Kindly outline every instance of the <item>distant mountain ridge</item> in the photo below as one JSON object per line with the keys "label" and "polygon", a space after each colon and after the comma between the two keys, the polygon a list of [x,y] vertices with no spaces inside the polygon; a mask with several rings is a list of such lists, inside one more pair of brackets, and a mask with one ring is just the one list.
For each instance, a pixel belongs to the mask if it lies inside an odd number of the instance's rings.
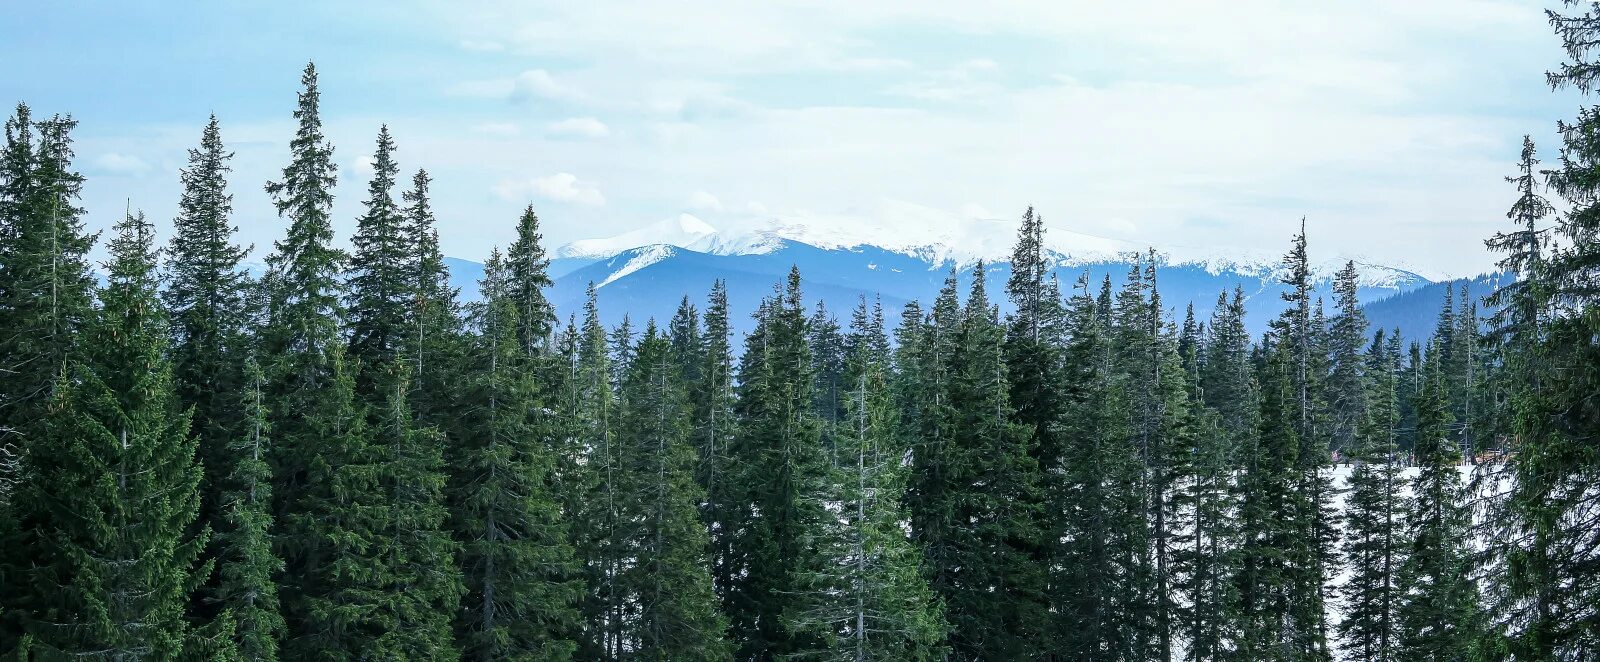
{"label": "distant mountain ridge", "polygon": [[[714,280],[726,281],[735,330],[748,330],[751,314],[794,265],[799,267],[808,300],[821,302],[843,321],[862,298],[880,301],[893,324],[909,300],[929,304],[952,268],[966,290],[981,259],[992,298],[1005,310],[1009,306],[1001,293],[1010,274],[1009,255],[1015,229],[996,226],[968,237],[968,244],[894,242],[889,246],[860,243],[847,234],[827,234],[803,228],[777,227],[737,234],[722,232],[686,213],[679,218],[614,237],[576,241],[554,250],[550,270],[554,283],[548,295],[563,318],[581,312],[588,284],[596,285],[603,322],[615,326],[626,313],[638,328],[650,317],[664,324],[685,296],[700,308]],[[1216,256],[1182,252],[1159,252],[1158,285],[1175,321],[1180,321],[1191,302],[1198,320],[1207,320],[1219,294],[1241,286],[1247,299],[1247,326],[1258,335],[1282,309],[1279,259],[1256,255]],[[1357,261],[1362,283],[1358,293],[1376,327],[1398,327],[1410,339],[1428,335],[1442,298],[1444,286],[1409,270]],[[1119,288],[1138,251],[1122,242],[1050,230],[1046,237],[1053,273],[1067,290],[1085,276],[1095,290],[1106,276]],[[450,258],[451,277],[467,300],[475,299],[482,264]],[[1331,276],[1345,260],[1322,260],[1314,265],[1316,293],[1332,305]],[[1493,285],[1487,276],[1474,279],[1474,296],[1482,296]]]}

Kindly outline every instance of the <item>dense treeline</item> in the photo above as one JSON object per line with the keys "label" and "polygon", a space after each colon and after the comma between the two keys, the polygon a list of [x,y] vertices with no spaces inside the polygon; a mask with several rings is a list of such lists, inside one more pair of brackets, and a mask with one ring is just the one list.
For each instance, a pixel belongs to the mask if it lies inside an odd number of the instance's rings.
{"label": "dense treeline", "polygon": [[[444,268],[425,170],[403,185],[397,141],[382,127],[351,252],[335,248],[330,213],[337,173],[320,118],[317,74],[306,66],[289,162],[268,189],[288,227],[258,280],[245,273],[231,218],[229,153],[213,117],[180,175],[184,190],[170,245],[155,246],[153,225],[132,210],[115,226],[101,280],[90,269],[68,117],[36,118],[24,104],[6,121],[0,179],[0,652],[21,659],[726,660],[730,659],[1387,660],[1588,659],[1600,653],[1600,405],[1600,106],[1565,124],[1558,168],[1541,172],[1530,140],[1518,160],[1509,228],[1489,240],[1509,283],[1488,296],[1497,314],[1480,320],[1475,292],[1451,292],[1429,339],[1369,327],[1355,296],[1360,276],[1352,263],[1336,275],[1334,301],[1314,300],[1304,224],[1283,260],[1284,310],[1260,339],[1245,331],[1245,292],[1221,292],[1209,320],[1162,301],[1158,255],[1136,256],[1125,280],[1056,282],[1035,210],[1022,215],[1003,315],[980,277],[964,289],[952,270],[935,301],[909,304],[892,331],[879,304],[863,300],[846,323],[805,299],[797,270],[754,310],[754,331],[734,339],[724,285],[714,282],[703,310],[686,298],[671,320],[603,327],[592,288],[583,316],[560,320],[543,293],[551,285],[538,217],[530,206],[516,221],[514,243],[488,257],[479,301],[460,302]],[[1600,14],[1550,15],[1572,59],[1549,79],[1588,92],[1600,70],[1588,52]]]}

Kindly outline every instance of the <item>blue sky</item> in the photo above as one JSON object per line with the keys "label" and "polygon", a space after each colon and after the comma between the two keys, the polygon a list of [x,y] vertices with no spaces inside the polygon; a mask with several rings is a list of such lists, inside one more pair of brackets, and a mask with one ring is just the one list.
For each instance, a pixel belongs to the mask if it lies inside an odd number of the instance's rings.
{"label": "blue sky", "polygon": [[91,227],[108,227],[128,201],[157,219],[171,218],[178,197],[177,170],[213,111],[235,156],[232,186],[242,237],[263,250],[283,229],[260,187],[285,163],[299,69],[313,59],[320,70],[325,116],[340,167],[336,231],[347,238],[359,209],[378,125],[390,123],[402,168],[431,170],[446,252],[475,260],[510,239],[516,213],[531,201],[539,211],[551,243],[618,233],[688,213],[718,227],[880,221],[891,209],[901,232],[916,233],[918,220],[1014,218],[1031,203],[1058,229],[1159,246],[1280,251],[1301,215],[1308,217],[1313,251],[1411,266],[1432,275],[1476,273],[1490,266],[1480,241],[1503,224],[1512,193],[1504,182],[1524,133],[1532,133],[1554,160],[1554,124],[1583,102],[1571,92],[1551,93],[1542,76],[1562,55],[1537,2],[1470,0],[1308,2],[1252,0],[1140,3],[1077,2],[689,2],[666,3],[108,2],[14,3],[0,21],[0,101],[26,100],[39,113],[71,113],[81,120],[78,148]]}

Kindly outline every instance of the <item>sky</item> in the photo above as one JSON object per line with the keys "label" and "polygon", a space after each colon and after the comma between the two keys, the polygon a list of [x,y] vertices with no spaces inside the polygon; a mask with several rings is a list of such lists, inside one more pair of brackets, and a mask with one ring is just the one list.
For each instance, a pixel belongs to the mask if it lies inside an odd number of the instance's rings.
{"label": "sky", "polygon": [[1481,241],[1501,227],[1515,194],[1507,183],[1525,133],[1535,137],[1547,162],[1555,160],[1555,125],[1585,102],[1575,92],[1550,90],[1543,75],[1564,57],[1538,2],[1507,0],[1231,0],[1130,3],[1084,1],[632,2],[106,2],[12,3],[0,26],[0,102],[26,101],[37,114],[70,113],[80,121],[76,144],[90,229],[106,228],[132,205],[168,229],[179,196],[178,170],[213,112],[234,155],[231,185],[240,237],[263,254],[284,229],[261,186],[285,166],[301,69],[312,60],[319,70],[323,114],[339,167],[335,228],[342,241],[355,228],[379,125],[390,125],[402,171],[429,170],[445,253],[474,260],[511,241],[517,215],[529,203],[539,212],[548,244],[621,233],[688,213],[718,228],[894,220],[896,231],[915,234],[922,222],[1014,220],[1033,204],[1052,228],[1158,247],[1281,252],[1304,216],[1313,252],[1412,268],[1430,277],[1471,275],[1493,269]]}

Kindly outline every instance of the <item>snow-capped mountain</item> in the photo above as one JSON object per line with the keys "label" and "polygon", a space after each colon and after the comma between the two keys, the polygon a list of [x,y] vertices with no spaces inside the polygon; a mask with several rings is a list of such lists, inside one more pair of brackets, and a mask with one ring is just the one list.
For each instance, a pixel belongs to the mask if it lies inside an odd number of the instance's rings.
{"label": "snow-capped mountain", "polygon": [[[980,259],[992,297],[1005,307],[1001,291],[1010,273],[1009,257],[1015,234],[1015,222],[934,223],[913,238],[887,231],[894,218],[878,229],[859,223],[787,223],[780,219],[757,229],[719,230],[693,215],[686,215],[612,237],[575,241],[554,250],[551,299],[563,317],[581,311],[589,284],[595,284],[604,322],[616,325],[626,312],[638,326],[649,317],[664,323],[684,297],[699,306],[715,280],[726,281],[735,328],[747,329],[750,314],[795,265],[801,271],[806,295],[844,319],[863,297],[880,300],[889,316],[896,319],[908,301],[930,302],[953,268],[965,289],[976,276]],[[1178,320],[1192,302],[1197,318],[1206,320],[1220,293],[1241,287],[1247,299],[1249,327],[1258,334],[1282,308],[1279,257],[1239,251],[1208,252],[1184,247],[1158,247],[1160,289]],[[1428,334],[1444,287],[1408,269],[1356,261],[1361,275],[1360,299],[1373,307],[1375,326],[1399,325],[1408,338]],[[1116,288],[1126,278],[1133,256],[1148,249],[1117,240],[1053,229],[1046,232],[1047,249],[1062,287],[1071,288],[1083,278],[1094,289],[1108,276]],[[482,265],[451,259],[452,272],[467,298],[474,298]],[[1331,276],[1345,261],[1329,258],[1313,265],[1318,294],[1332,303]],[[1440,296],[1419,296],[1423,288]]]}

